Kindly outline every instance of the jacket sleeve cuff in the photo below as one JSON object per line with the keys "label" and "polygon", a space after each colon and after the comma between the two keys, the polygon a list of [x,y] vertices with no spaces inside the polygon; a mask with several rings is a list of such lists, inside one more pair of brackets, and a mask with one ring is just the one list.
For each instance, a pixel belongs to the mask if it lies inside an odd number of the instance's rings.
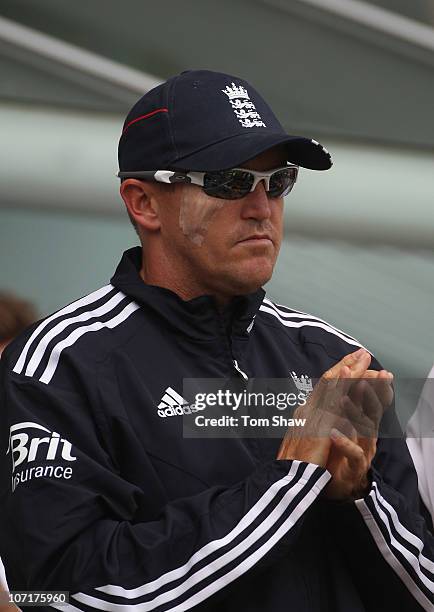
{"label": "jacket sleeve cuff", "polygon": [[376,470],[372,468],[372,486],[364,498],[355,500],[356,507],[363,519],[381,555],[402,581],[413,596],[425,610],[434,610],[434,538],[428,531],[422,518],[410,510],[404,497],[398,492],[383,481],[380,475]]}

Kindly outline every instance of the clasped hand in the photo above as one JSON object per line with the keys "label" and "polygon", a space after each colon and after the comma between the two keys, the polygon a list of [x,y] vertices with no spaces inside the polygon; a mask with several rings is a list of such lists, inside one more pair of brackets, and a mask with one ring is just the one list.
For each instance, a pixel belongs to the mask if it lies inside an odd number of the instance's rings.
{"label": "clasped hand", "polygon": [[316,464],[326,468],[333,476],[324,489],[324,496],[329,499],[341,500],[358,498],[366,494],[370,486],[367,474],[376,451],[379,425],[384,412],[393,400],[392,374],[384,370],[376,371],[368,369],[371,362],[371,355],[363,348],[344,358],[324,374],[315,386],[305,405],[297,408],[293,416],[306,419],[304,427],[289,428],[283,440],[276,459],[295,459]]}

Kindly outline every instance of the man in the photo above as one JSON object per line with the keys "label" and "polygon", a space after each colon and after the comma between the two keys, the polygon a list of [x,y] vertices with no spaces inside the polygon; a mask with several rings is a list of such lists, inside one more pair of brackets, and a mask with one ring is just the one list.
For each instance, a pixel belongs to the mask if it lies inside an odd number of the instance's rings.
{"label": "man", "polygon": [[[121,193],[143,246],[127,251],[108,285],[58,311],[32,328],[7,350],[3,366],[2,446],[7,457],[1,464],[1,514],[11,527],[0,547],[13,587],[71,591],[71,610],[138,610],[360,611],[433,609],[433,541],[418,514],[417,481],[403,439],[376,439],[380,418],[382,430],[395,424],[393,410],[382,411],[391,402],[391,377],[355,339],[316,318],[272,303],[260,287],[271,277],[281,242],[283,197],[292,189],[300,166],[321,170],[331,166],[329,153],[314,140],[287,135],[264,100],[242,79],[208,71],[193,71],[180,74],[145,95],[128,114],[119,146]],[[307,390],[311,379],[321,379],[295,413],[307,420],[304,431],[289,428],[284,439],[228,437],[202,439],[183,437],[183,414],[196,410],[183,397],[183,379],[235,379],[246,388],[252,378],[291,378]],[[373,425],[364,437],[346,425],[357,416]]]}

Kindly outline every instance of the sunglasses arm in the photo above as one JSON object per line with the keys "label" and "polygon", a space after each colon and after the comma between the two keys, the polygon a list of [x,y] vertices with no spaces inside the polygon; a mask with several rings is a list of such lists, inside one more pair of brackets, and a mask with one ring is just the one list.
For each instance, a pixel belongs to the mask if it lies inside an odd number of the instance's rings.
{"label": "sunglasses arm", "polygon": [[180,172],[165,170],[158,170],[156,171],[142,171],[120,172],[117,173],[117,177],[122,179],[133,178],[141,180],[155,181],[170,184],[177,183],[194,184],[202,186],[203,184],[203,178],[205,173],[197,172]]}

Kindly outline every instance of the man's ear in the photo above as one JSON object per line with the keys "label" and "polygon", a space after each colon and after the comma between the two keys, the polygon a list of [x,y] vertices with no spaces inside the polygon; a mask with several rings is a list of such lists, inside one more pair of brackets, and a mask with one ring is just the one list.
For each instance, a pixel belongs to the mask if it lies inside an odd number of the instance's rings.
{"label": "man's ear", "polygon": [[150,182],[146,182],[135,179],[126,179],[121,183],[120,190],[120,194],[126,206],[131,219],[135,222],[136,226],[151,231],[155,231],[161,228],[157,198],[159,193],[158,186]]}

